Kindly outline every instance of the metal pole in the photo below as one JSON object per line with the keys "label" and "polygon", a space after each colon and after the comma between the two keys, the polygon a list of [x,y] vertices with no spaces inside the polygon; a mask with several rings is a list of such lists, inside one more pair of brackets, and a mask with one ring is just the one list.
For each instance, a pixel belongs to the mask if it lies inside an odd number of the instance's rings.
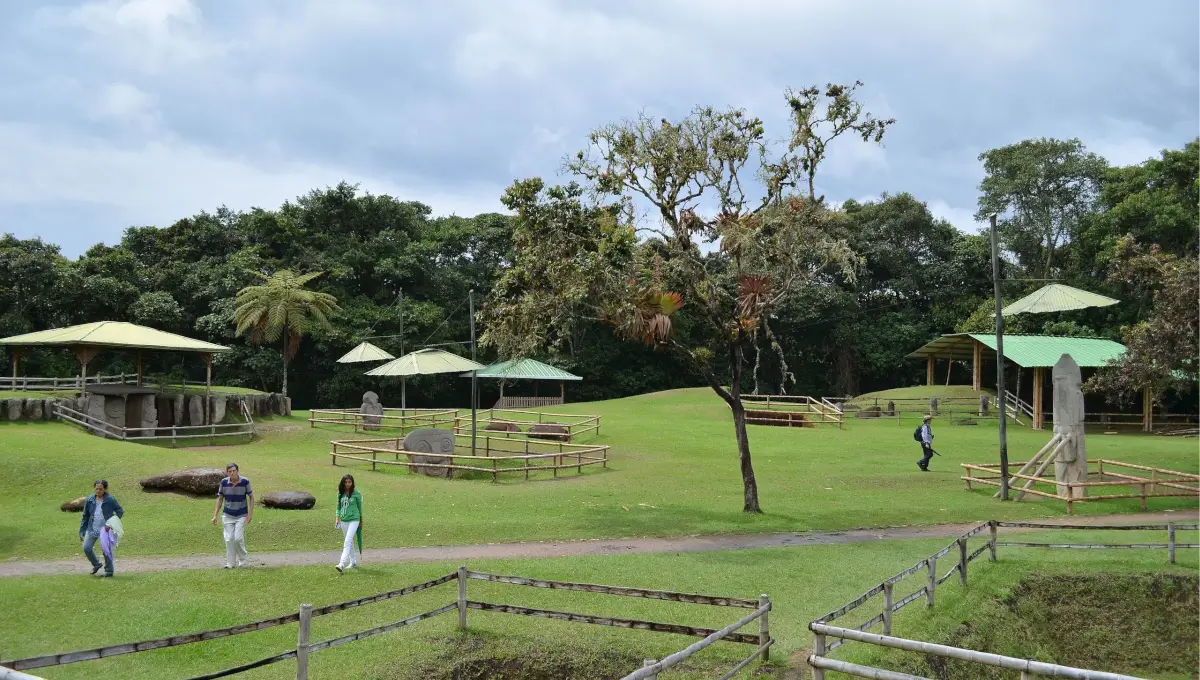
{"label": "metal pole", "polygon": [[[404,356],[404,322],[403,313],[404,301],[402,287],[399,292],[399,308],[400,312],[399,316],[400,334],[400,355]],[[401,415],[403,415],[406,408],[406,377],[401,375]]]}
{"label": "metal pole", "polygon": [[1001,500],[1009,500],[1009,482],[1006,425],[1007,418],[1004,373],[1003,332],[1002,297],[1000,275],[998,238],[997,231],[997,216],[993,213],[990,218],[990,226],[995,307],[995,321],[997,368],[997,397],[1000,416],[999,421],[999,447],[1001,478]]}
{"label": "metal pole", "polygon": [[[477,429],[477,371],[472,370],[471,375],[471,446],[472,456],[477,455],[476,451]],[[469,290],[469,317],[471,348],[471,357],[472,361],[476,361],[477,355],[474,308],[473,299],[474,290]]]}

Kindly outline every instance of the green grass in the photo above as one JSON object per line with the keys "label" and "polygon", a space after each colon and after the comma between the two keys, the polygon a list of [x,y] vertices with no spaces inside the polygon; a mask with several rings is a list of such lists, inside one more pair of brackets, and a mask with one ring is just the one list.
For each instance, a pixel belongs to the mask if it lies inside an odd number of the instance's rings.
{"label": "green grass", "polygon": [[[67,558],[78,553],[74,535],[80,516],[59,511],[60,503],[88,493],[94,479],[104,477],[126,509],[130,537],[122,551],[127,555],[210,553],[220,549],[219,531],[209,525],[213,501],[140,491],[139,478],[186,467],[238,463],[257,491],[305,490],[319,498],[314,511],[259,510],[248,533],[252,551],[329,548],[339,541],[329,522],[337,479],[352,472],[365,496],[367,547],[808,530],[1065,516],[1065,503],[1040,500],[1001,504],[987,490],[965,491],[958,463],[995,461],[995,424],[935,428],[939,453],[929,474],[916,469],[919,452],[908,423],[898,426],[895,421],[848,421],[846,429],[751,427],[750,437],[764,515],[742,513],[742,487],[728,408],[707,390],[680,390],[606,402],[559,406],[552,410],[602,414],[601,436],[588,441],[611,445],[609,469],[585,468],[584,474],[539,475],[528,482],[517,476],[503,477],[497,485],[486,479],[433,479],[394,469],[372,472],[363,463],[332,467],[328,455],[330,438],[363,438],[341,427],[310,429],[303,413],[264,420],[260,440],[223,449],[171,449],[100,439],[62,423],[0,423],[0,454],[6,473],[0,480],[0,559]],[[1089,438],[1089,455],[1196,472],[1195,440],[1136,435]],[[1008,448],[1014,462],[1034,453],[1051,435],[1011,427]],[[1087,515],[1139,510],[1136,499],[1079,504],[1076,512]],[[1152,499],[1150,510],[1196,508],[1194,499]],[[46,540],[47,527],[62,534],[61,540]]]}
{"label": "green grass", "polygon": [[78,391],[74,390],[40,390],[36,391],[10,390],[0,390],[0,400],[13,399],[13,398],[24,399],[46,399],[59,397],[66,398],[73,397],[78,395]]}

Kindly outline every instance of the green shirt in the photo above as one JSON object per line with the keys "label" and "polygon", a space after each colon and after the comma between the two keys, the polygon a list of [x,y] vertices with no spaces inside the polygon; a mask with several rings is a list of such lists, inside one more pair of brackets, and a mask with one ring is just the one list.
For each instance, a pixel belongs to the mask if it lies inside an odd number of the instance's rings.
{"label": "green shirt", "polygon": [[337,505],[337,518],[341,521],[345,522],[358,521],[362,519],[362,495],[355,489],[350,496],[339,494]]}

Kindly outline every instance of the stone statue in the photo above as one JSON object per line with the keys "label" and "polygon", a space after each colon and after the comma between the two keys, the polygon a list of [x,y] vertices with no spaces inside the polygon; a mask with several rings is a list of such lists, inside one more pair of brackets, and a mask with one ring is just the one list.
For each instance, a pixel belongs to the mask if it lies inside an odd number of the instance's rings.
{"label": "stone statue", "polygon": [[[1064,436],[1065,442],[1055,459],[1055,477],[1058,484],[1057,493],[1066,497],[1068,488],[1065,484],[1087,481],[1088,473],[1084,426],[1084,398],[1081,387],[1082,382],[1080,368],[1069,355],[1063,354],[1053,368],[1052,376],[1053,386],[1053,414],[1054,434]],[[1086,487],[1073,490],[1076,497],[1086,495]]]}
{"label": "stone statue", "polygon": [[937,397],[930,397],[930,413],[933,415],[939,415],[939,401]]}
{"label": "stone statue", "polygon": [[453,460],[449,455],[453,454],[455,449],[455,438],[453,432],[447,429],[425,428],[411,431],[403,439],[403,450],[410,452],[409,459],[414,464],[413,471],[429,476],[450,478],[452,472],[451,468],[429,466],[453,464]]}
{"label": "stone statue", "polygon": [[887,407],[887,415],[890,417],[896,417],[896,408],[894,400],[889,400]]}
{"label": "stone statue", "polygon": [[372,391],[368,391],[363,394],[362,401],[360,408],[360,414],[362,414],[363,430],[372,431],[378,430],[382,421],[381,417],[384,413],[383,407],[379,402],[377,394]]}
{"label": "stone statue", "polygon": [[988,416],[989,412],[989,394],[981,394],[979,400],[980,400],[979,413],[980,416],[984,417]]}

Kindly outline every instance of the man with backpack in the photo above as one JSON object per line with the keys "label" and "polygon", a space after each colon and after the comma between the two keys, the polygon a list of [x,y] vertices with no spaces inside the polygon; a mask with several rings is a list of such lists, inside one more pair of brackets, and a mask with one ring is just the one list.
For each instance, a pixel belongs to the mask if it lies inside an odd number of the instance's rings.
{"label": "man with backpack", "polygon": [[928,465],[934,453],[932,443],[934,436],[931,430],[930,424],[932,417],[931,415],[925,415],[923,422],[914,432],[914,439],[921,444],[923,454],[923,458],[917,462],[918,467],[923,471],[928,471]]}

